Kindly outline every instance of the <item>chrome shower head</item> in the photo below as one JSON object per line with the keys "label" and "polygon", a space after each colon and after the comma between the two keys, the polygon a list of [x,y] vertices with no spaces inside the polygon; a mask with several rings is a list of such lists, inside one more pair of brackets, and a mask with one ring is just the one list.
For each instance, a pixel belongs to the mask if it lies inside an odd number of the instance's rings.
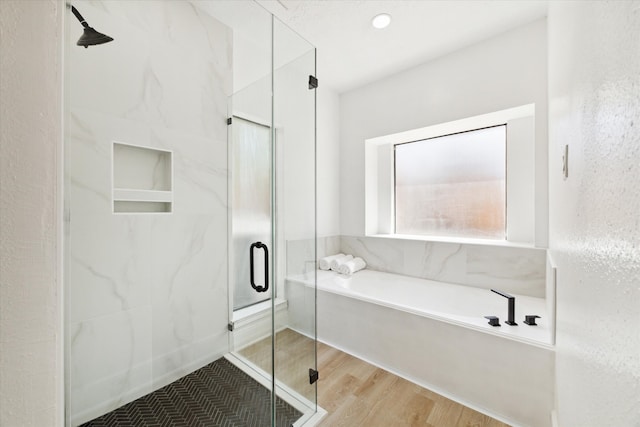
{"label": "chrome shower head", "polygon": [[96,45],[103,44],[114,40],[112,38],[106,35],[98,32],[93,28],[89,26],[82,16],[74,6],[71,7],[72,12],[84,27],[84,32],[76,44],[79,46],[83,46],[86,48],[91,45]]}

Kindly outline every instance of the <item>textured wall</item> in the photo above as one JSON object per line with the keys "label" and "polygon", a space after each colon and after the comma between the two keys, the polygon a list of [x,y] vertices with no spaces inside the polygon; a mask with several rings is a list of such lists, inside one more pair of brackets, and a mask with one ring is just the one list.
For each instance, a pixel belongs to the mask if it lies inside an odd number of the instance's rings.
{"label": "textured wall", "polygon": [[[640,4],[636,2],[551,2],[549,16],[550,145],[550,245],[557,267],[557,393],[559,426],[638,426],[640,420],[640,204]],[[561,148],[569,144],[569,178],[562,180]]]}
{"label": "textured wall", "polygon": [[4,427],[50,426],[61,425],[62,412],[61,309],[61,283],[58,279],[58,188],[57,183],[61,142],[61,48],[62,44],[61,3],[56,1],[12,1],[2,0],[0,5],[0,224],[0,424]]}

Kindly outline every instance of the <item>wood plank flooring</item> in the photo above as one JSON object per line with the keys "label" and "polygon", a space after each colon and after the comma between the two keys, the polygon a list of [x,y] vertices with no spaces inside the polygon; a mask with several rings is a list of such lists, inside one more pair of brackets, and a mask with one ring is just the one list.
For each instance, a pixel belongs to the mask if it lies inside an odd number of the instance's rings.
{"label": "wood plank flooring", "polygon": [[[403,427],[407,426],[440,427],[510,427],[505,424],[457,403],[330,346],[318,342],[317,353],[320,376],[318,383],[318,404],[328,412],[319,427]],[[308,357],[313,341],[287,328],[276,335],[276,364],[277,378],[288,384],[293,384],[308,396],[309,389],[302,385],[308,379],[306,371],[309,362]],[[270,354],[270,339],[248,347],[240,352],[251,360],[258,359],[265,360],[264,353]]]}
{"label": "wood plank flooring", "polygon": [[[275,355],[275,360],[276,379],[280,381],[311,401],[316,399],[316,387],[309,384],[309,378],[308,369],[314,367],[315,350],[313,340],[290,329],[284,329],[276,334]],[[241,349],[238,353],[266,372],[271,374],[271,339],[267,338]]]}

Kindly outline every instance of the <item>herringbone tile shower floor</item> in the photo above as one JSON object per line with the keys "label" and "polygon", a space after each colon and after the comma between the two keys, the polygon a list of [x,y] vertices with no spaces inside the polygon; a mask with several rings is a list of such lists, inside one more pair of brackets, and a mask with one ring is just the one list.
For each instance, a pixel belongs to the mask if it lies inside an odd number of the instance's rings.
{"label": "herringbone tile shower floor", "polygon": [[[262,427],[270,425],[270,392],[227,360],[222,358],[166,386],[85,424],[81,427],[213,427]],[[281,427],[290,427],[302,414],[278,397],[276,403],[276,426]]]}

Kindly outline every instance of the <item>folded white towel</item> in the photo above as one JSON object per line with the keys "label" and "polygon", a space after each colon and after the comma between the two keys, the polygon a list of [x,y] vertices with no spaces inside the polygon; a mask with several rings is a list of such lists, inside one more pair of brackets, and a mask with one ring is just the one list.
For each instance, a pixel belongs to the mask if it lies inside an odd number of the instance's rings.
{"label": "folded white towel", "polygon": [[346,256],[344,255],[346,254],[340,253],[338,254],[324,257],[319,260],[319,268],[322,270],[330,270],[331,266],[331,262],[335,259]]}
{"label": "folded white towel", "polygon": [[343,264],[354,259],[352,255],[344,255],[344,256],[336,258],[331,261],[331,270],[335,271],[337,272],[339,267]]}
{"label": "folded white towel", "polygon": [[365,268],[366,267],[366,263],[362,258],[358,257],[344,263],[339,266],[338,271],[340,274],[350,275],[356,272]]}

